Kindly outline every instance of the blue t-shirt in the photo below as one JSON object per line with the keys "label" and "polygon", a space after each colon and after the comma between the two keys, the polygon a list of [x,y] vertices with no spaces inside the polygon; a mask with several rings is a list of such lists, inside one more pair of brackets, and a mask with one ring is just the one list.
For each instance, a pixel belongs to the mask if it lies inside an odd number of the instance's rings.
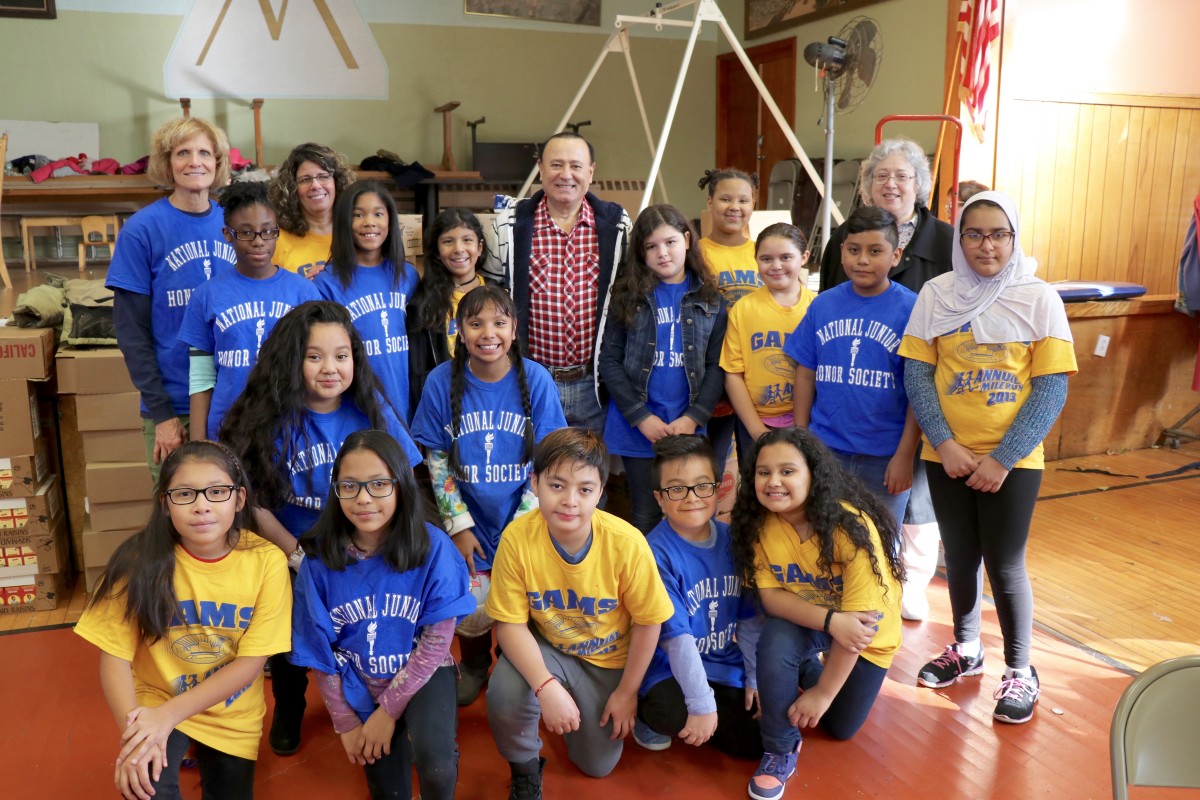
{"label": "blue t-shirt", "polygon": [[420,566],[398,573],[379,556],[358,560],[352,558],[344,571],[333,571],[311,553],[304,560],[296,578],[290,662],[341,676],[344,698],[364,723],[376,707],[363,676],[388,681],[406,666],[420,628],[450,619],[459,619],[476,611],[476,601],[470,593],[465,563],[445,533],[427,524],[425,530],[432,544],[424,562]]}
{"label": "blue t-shirt", "polygon": [[411,419],[408,384],[409,378],[408,358],[409,344],[406,328],[406,308],[408,300],[420,279],[412,264],[406,264],[398,288],[392,288],[393,270],[389,261],[378,267],[356,266],[349,288],[344,288],[329,266],[313,280],[314,284],[325,299],[340,303],[347,308],[364,344],[371,367],[379,379],[387,398],[407,424]]}
{"label": "blue t-shirt", "polygon": [[[338,410],[326,413],[306,412],[304,436],[297,439],[304,446],[296,452],[287,467],[290,475],[293,497],[280,508],[272,510],[277,519],[290,533],[298,538],[314,525],[329,494],[332,478],[331,469],[342,444],[351,433],[371,428],[369,417],[344,395]],[[420,453],[405,427],[385,405],[384,415],[387,432],[400,443],[411,464],[415,465],[421,461]]]}
{"label": "blue t-shirt", "polygon": [[[511,369],[501,380],[491,383],[480,380],[467,370],[459,427],[459,460],[471,479],[456,481],[475,525],[474,532],[485,553],[485,558],[475,557],[476,570],[489,570],[502,531],[513,518],[528,480],[532,462],[524,461],[524,434],[526,423],[516,369]],[[412,433],[417,442],[432,449],[449,452],[451,444],[451,389],[452,361],[437,366],[427,378],[412,426]],[[524,359],[535,441],[567,425],[554,382],[545,368],[529,359]]]}
{"label": "blue t-shirt", "polygon": [[210,436],[215,436],[226,412],[241,393],[263,343],[280,318],[295,306],[310,300],[321,300],[320,295],[310,281],[284,269],[278,267],[275,275],[261,280],[249,278],[235,269],[207,281],[191,295],[179,334],[180,340],[191,347],[213,355],[216,373],[207,425]]}
{"label": "blue t-shirt", "polygon": [[[236,261],[236,251],[222,238],[223,217],[220,207],[212,200],[207,214],[197,215],[184,212],[171,205],[168,198],[162,198],[134,214],[122,228],[105,281],[106,288],[126,290],[151,297],[151,325],[158,368],[166,392],[171,399],[176,414],[187,415],[190,411],[188,346],[177,338],[190,296],[198,286],[232,268]],[[144,401],[141,409],[143,416],[149,416]]]}
{"label": "blue t-shirt", "polygon": [[[654,291],[656,330],[654,360],[648,380],[646,405],[650,412],[668,423],[678,419],[689,407],[689,387],[684,359],[680,314],[682,300],[688,289],[689,280],[674,284],[659,282]],[[653,445],[638,429],[628,423],[610,399],[605,429],[605,440],[611,453],[624,456],[654,458]]]}
{"label": "blue t-shirt", "polygon": [[850,281],[821,292],[784,346],[784,353],[816,373],[816,388],[809,428],[827,446],[847,453],[875,456],[891,456],[896,452],[903,430],[908,404],[903,382],[903,365],[898,350],[917,295],[895,281],[879,296],[863,297],[856,293]]}
{"label": "blue t-shirt", "polygon": [[[673,617],[662,625],[660,641],[688,634],[694,637],[709,681],[738,688],[745,687],[745,675],[743,657],[735,639],[737,621],[754,616],[755,608],[751,594],[743,588],[741,577],[733,561],[729,525],[714,519],[715,539],[712,547],[697,546],[679,536],[665,518],[647,535],[661,578],[674,607]],[[643,695],[653,686],[672,675],[667,654],[657,646],[640,688]]]}

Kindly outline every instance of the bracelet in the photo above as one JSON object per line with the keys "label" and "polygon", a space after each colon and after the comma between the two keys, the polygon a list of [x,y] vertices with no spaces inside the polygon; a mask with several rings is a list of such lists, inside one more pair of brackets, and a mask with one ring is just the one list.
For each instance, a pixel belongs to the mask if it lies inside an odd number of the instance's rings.
{"label": "bracelet", "polygon": [[536,688],[534,692],[536,699],[540,694],[540,693],[546,686],[552,682],[557,680],[555,676],[552,675]]}
{"label": "bracelet", "polygon": [[824,622],[823,628],[823,632],[829,635],[830,631],[830,626],[831,620],[835,612],[835,609],[828,609]]}
{"label": "bracelet", "polygon": [[299,545],[288,555],[287,560],[288,566],[297,572],[305,556],[303,549]]}

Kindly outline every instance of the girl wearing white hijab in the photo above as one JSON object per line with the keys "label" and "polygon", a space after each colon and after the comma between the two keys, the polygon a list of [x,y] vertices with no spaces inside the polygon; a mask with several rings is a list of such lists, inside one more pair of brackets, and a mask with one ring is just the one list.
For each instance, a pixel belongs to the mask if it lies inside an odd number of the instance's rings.
{"label": "girl wearing white hijab", "polygon": [[920,670],[918,682],[932,688],[946,687],[962,677],[982,674],[984,658],[979,637],[983,566],[988,569],[1003,637],[1006,668],[996,696],[995,719],[1017,724],[1031,719],[1039,693],[1038,674],[1029,663],[1033,599],[1025,564],[1025,549],[1043,467],[1043,441],[1065,404],[1067,377],[1077,371],[1070,329],[1061,300],[1051,287],[1033,275],[1038,264],[1024,255],[1019,244],[1020,225],[1013,200],[1000,192],[984,192],[973,196],[963,208],[952,252],[952,271],[927,282],[919,295],[899,352],[905,361],[905,385],[909,401],[925,437],[923,456],[944,548],[956,641]]}

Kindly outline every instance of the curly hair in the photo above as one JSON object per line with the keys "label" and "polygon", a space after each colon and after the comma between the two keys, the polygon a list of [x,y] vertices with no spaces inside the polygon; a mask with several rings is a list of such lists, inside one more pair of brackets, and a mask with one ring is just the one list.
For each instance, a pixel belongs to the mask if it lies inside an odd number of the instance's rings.
{"label": "curly hair", "polygon": [[260,205],[273,211],[273,206],[269,199],[266,185],[260,181],[239,180],[230,184],[220,192],[217,199],[223,210],[225,224],[228,226],[233,215],[241,209]]}
{"label": "curly hair", "polygon": [[[844,470],[833,454],[809,430],[797,428],[779,428],[769,430],[758,439],[741,475],[731,519],[733,556],[746,586],[756,587],[755,546],[759,540],[767,514],[758,497],[756,483],[758,456],[765,447],[778,444],[789,444],[800,453],[810,472],[810,492],[804,503],[805,514],[819,543],[818,568],[824,577],[833,578],[832,567],[835,560],[835,535],[839,528],[854,547],[867,553],[875,576],[884,585],[880,564],[881,556],[894,578],[901,583],[905,577],[905,570],[899,554],[900,527],[885,506],[855,476]],[[870,519],[878,532],[883,552],[877,553],[863,518]]]}
{"label": "curly hair", "polygon": [[310,142],[296,146],[279,166],[273,175],[269,187],[270,200],[277,212],[280,226],[283,230],[295,236],[305,236],[308,231],[308,224],[303,214],[295,175],[304,162],[312,162],[333,175],[335,187],[334,200],[357,178],[343,155],[326,146]]}
{"label": "curly hair", "polygon": [[279,509],[293,496],[288,465],[309,445],[305,422],[308,416],[308,394],[303,377],[303,364],[312,327],[317,324],[338,324],[345,329],[350,341],[355,376],[344,395],[368,417],[372,428],[386,429],[381,387],[368,362],[366,350],[346,308],[332,301],[308,301],[294,308],[281,318],[263,344],[243,392],[233,404],[222,423],[219,438],[230,445],[241,459],[258,496],[259,506],[268,510]]}
{"label": "curly hair", "polygon": [[732,167],[706,170],[703,176],[698,182],[698,188],[707,189],[707,193],[710,198],[714,196],[718,186],[724,180],[738,180],[743,181],[750,185],[755,196],[759,189],[759,181],[758,176]]}
{"label": "curly hair", "polygon": [[147,175],[158,184],[174,188],[175,184],[171,163],[172,153],[185,141],[197,135],[205,135],[211,142],[216,163],[212,189],[218,189],[226,185],[230,179],[229,146],[228,139],[223,129],[197,117],[188,117],[169,120],[158,128],[152,136],[150,147],[151,151],[147,168]]}
{"label": "curly hair", "polygon": [[647,207],[638,216],[633,226],[630,239],[629,256],[614,285],[612,302],[614,317],[629,327],[635,323],[638,310],[661,280],[646,264],[644,254],[646,240],[662,226],[671,227],[687,238],[687,249],[685,257],[685,272],[693,283],[700,299],[708,303],[719,302],[720,295],[715,276],[699,248],[699,238],[681,212],[672,205],[660,204]]}
{"label": "curly hair", "polygon": [[481,246],[481,253],[474,266],[477,270],[488,260],[486,239],[480,221],[470,210],[463,208],[447,208],[439,213],[424,239],[425,265],[423,277],[410,299],[408,312],[419,330],[441,332],[445,330],[451,307],[455,281],[448,269],[442,262],[438,249],[438,241],[442,235],[457,228],[467,228],[475,234]]}
{"label": "curly hair", "polygon": [[927,156],[917,143],[908,139],[899,138],[885,140],[876,146],[860,166],[859,181],[859,192],[862,202],[867,205],[872,205],[871,191],[873,184],[873,175],[878,164],[892,154],[899,153],[907,160],[914,173],[915,179],[915,196],[917,206],[927,206],[932,189],[932,175]]}

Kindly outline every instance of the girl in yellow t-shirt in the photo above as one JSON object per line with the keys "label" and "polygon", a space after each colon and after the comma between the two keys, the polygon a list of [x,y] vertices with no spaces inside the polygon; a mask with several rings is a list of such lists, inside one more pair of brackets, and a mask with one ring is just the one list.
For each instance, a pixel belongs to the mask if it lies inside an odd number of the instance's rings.
{"label": "girl in yellow t-shirt", "polygon": [[962,211],[952,253],[952,272],[930,280],[920,292],[899,351],[906,358],[905,385],[909,401],[926,440],[922,455],[945,550],[955,641],[919,671],[918,682],[932,688],[946,687],[962,677],[982,674],[984,658],[980,643],[981,563],[989,574],[1004,642],[1005,671],[996,695],[995,720],[1019,724],[1031,718],[1039,695],[1039,679],[1029,660],[1034,603],[1025,563],[1025,550],[1043,467],[1042,442],[1065,405],[1067,378],[1077,370],[1071,334],[1061,299],[1051,287],[1033,275],[1037,263],[1023,254],[1019,242],[1019,221],[1013,200],[1000,192],[982,192],[970,198]]}
{"label": "girl in yellow t-shirt", "polygon": [[821,725],[835,740],[851,739],[866,720],[901,641],[900,599],[904,570],[898,551],[899,526],[880,500],[841,467],[834,455],[808,430],[788,427],[769,430],[753,445],[751,467],[743,471],[732,518],[734,556],[746,585],[756,588],[767,617],[758,644],[757,670],[764,755],[748,786],[749,797],[759,800],[780,799],[795,768],[803,728]]}
{"label": "girl in yellow t-shirt", "polygon": [[179,765],[194,740],[205,794],[233,798],[251,798],[264,713],[263,668],[268,656],[289,650],[291,606],[286,560],[279,550],[247,530],[248,486],[242,466],[227,448],[214,442],[199,440],[184,444],[163,462],[157,501],[147,527],[117,548],[75,631],[100,648],[100,683],[122,739],[113,780],[124,797],[179,796]]}

